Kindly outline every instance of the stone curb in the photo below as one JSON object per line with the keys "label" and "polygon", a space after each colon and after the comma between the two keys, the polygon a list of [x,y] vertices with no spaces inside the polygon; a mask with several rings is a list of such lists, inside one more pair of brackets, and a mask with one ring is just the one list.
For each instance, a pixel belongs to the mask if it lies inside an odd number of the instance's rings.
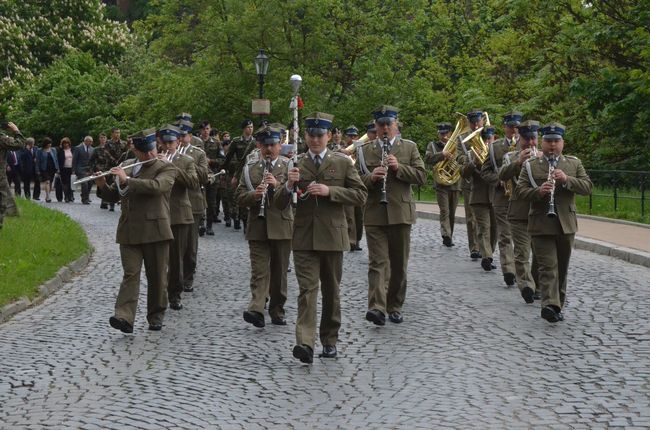
{"label": "stone curb", "polygon": [[93,247],[76,260],[61,268],[59,270],[54,277],[44,283],[38,288],[39,294],[31,301],[26,297],[22,297],[16,301],[8,304],[0,309],[0,324],[9,320],[16,314],[41,303],[49,296],[60,289],[64,283],[68,282],[77,274],[86,268],[94,251]]}
{"label": "stone curb", "polygon": [[[576,236],[574,243],[576,249],[584,250],[598,254],[608,256],[622,260],[632,264],[642,265],[650,268],[650,254],[643,251],[614,245],[610,243],[593,239]],[[439,220],[439,214],[419,210],[415,212],[419,218],[431,220]],[[459,216],[455,217],[456,222],[466,223],[465,217]]]}

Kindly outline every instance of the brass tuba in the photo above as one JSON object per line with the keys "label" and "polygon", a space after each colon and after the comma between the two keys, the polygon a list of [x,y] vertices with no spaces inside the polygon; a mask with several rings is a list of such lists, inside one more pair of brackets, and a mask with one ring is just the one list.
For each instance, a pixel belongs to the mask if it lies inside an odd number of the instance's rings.
{"label": "brass tuba", "polygon": [[442,150],[451,154],[451,157],[440,162],[436,165],[434,173],[436,182],[442,185],[451,185],[457,182],[460,178],[460,165],[456,160],[457,144],[458,146],[457,140],[460,135],[470,131],[470,125],[467,117],[459,113],[456,114],[462,116],[460,117],[451,136]]}
{"label": "brass tuba", "polygon": [[489,149],[481,137],[481,133],[484,128],[491,125],[490,122],[488,113],[484,111],[485,119],[485,125],[472,132],[462,140],[462,144],[465,144],[466,147],[469,146],[468,151],[472,156],[477,166],[481,166],[487,159],[489,155]]}

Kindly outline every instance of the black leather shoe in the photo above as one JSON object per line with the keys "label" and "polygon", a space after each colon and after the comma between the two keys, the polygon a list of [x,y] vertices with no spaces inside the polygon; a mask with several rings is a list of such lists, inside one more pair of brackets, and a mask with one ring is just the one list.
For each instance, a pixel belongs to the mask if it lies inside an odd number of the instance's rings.
{"label": "black leather shoe", "polygon": [[231,227],[231,220],[229,219],[228,218],[225,222],[225,227]]}
{"label": "black leather shoe", "polygon": [[557,316],[559,320],[560,321],[564,321],[564,316],[562,312],[560,310],[558,313],[557,311]]}
{"label": "black leather shoe", "polygon": [[394,323],[398,324],[403,322],[403,317],[400,312],[393,312],[389,313],[389,320]]}
{"label": "black leather shoe", "polygon": [[243,317],[245,321],[259,328],[265,327],[265,323],[263,314],[253,311],[248,311],[248,310],[243,312]]}
{"label": "black leather shoe", "polygon": [[90,205],[90,201],[85,200],[87,201],[82,201],[82,204],[85,205]]}
{"label": "black leather shoe", "polygon": [[470,257],[472,260],[476,260],[481,258],[482,257],[479,251],[473,251],[470,253]]}
{"label": "black leather shoe", "polygon": [[211,226],[206,229],[206,234],[209,236],[214,236],[215,234]]}
{"label": "black leather shoe", "polygon": [[497,267],[494,267],[492,263],[493,259],[491,258],[489,258],[485,257],[487,258],[482,258],[481,263],[482,268],[486,271],[490,271],[496,268]]}
{"label": "black leather shoe", "polygon": [[558,315],[558,312],[551,306],[545,306],[541,311],[541,317],[551,323],[555,323],[559,321],[560,321],[560,319]]}
{"label": "black leather shoe", "polygon": [[150,323],[148,329],[151,331],[161,331],[162,329],[162,323]]}
{"label": "black leather shoe", "polygon": [[330,345],[324,345],[323,347],[322,354],[320,354],[320,357],[325,358],[335,358],[337,355],[337,350],[336,346]]}
{"label": "black leather shoe", "polygon": [[124,319],[115,317],[116,316],[111,316],[109,319],[109,323],[112,327],[121,331],[124,333],[133,333],[133,326]]}
{"label": "black leather shoe", "polygon": [[109,212],[114,212],[115,210],[113,205],[112,204],[109,208]]}
{"label": "black leather shoe", "polygon": [[384,313],[376,309],[370,309],[372,310],[368,310],[365,317],[367,321],[373,322],[375,325],[384,326],[385,324],[385,317]]}
{"label": "black leather shoe", "polygon": [[174,310],[181,310],[183,307],[182,303],[179,301],[174,301],[169,303],[169,307]]}
{"label": "black leather shoe", "polygon": [[108,205],[105,203],[101,203],[100,206],[101,209],[108,209]]}
{"label": "black leather shoe", "polygon": [[277,325],[287,325],[286,319],[283,317],[278,316],[276,317],[271,317],[271,320],[272,324]]}
{"label": "black leather shoe", "polygon": [[354,252],[356,249],[354,245],[350,245],[350,252]]}
{"label": "black leather shoe", "polygon": [[206,230],[205,226],[200,226],[198,230],[198,233],[200,237],[203,237],[205,235],[206,231]]}
{"label": "black leather shoe", "polygon": [[241,228],[241,221],[239,220],[235,220],[234,223],[234,229],[236,230],[240,230]]}
{"label": "black leather shoe", "polygon": [[194,290],[193,286],[191,285],[186,285],[188,286],[184,286],[183,289],[184,292],[193,292]]}
{"label": "black leather shoe", "polygon": [[504,280],[507,286],[513,286],[515,283],[515,276],[513,273],[507,272],[503,274]]}
{"label": "black leather shoe", "polygon": [[521,295],[525,301],[525,302],[529,304],[534,302],[534,291],[529,287],[524,287],[521,291]]}
{"label": "black leather shoe", "polygon": [[312,348],[306,345],[296,345],[293,349],[293,356],[298,359],[303,363],[309,364],[313,363],[313,352]]}
{"label": "black leather shoe", "polygon": [[357,244],[354,245],[354,250],[356,251],[360,251],[363,249]]}
{"label": "black leather shoe", "polygon": [[220,223],[222,222],[220,218],[217,217],[214,221],[216,223]]}
{"label": "black leather shoe", "polygon": [[443,245],[447,247],[453,247],[454,245],[452,241],[451,237],[447,236],[443,236]]}

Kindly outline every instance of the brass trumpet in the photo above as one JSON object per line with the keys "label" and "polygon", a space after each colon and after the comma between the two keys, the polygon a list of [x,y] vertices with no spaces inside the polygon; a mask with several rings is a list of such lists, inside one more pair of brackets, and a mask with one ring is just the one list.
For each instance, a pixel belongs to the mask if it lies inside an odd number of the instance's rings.
{"label": "brass trumpet", "polygon": [[223,169],[216,173],[212,173],[208,174],[208,182],[209,184],[213,184],[217,179],[218,177],[226,174],[226,171]]}

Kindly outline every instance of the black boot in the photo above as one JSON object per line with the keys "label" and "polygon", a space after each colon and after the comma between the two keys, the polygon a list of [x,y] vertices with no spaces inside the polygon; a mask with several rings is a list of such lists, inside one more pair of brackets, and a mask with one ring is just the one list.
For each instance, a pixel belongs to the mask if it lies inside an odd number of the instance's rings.
{"label": "black boot", "polygon": [[241,228],[241,223],[239,219],[236,219],[234,222],[234,229],[236,230],[240,230]]}
{"label": "black boot", "polygon": [[212,228],[212,222],[207,222],[206,234],[210,236],[214,236],[214,232]]}

